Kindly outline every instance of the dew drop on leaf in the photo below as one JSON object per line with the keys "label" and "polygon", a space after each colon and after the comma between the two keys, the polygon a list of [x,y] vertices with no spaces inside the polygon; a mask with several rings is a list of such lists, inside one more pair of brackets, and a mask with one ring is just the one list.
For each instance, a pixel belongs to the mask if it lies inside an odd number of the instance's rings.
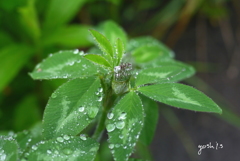
{"label": "dew drop on leaf", "polygon": [[110,113],[107,114],[108,119],[112,119],[114,115],[114,114],[110,112]]}
{"label": "dew drop on leaf", "polygon": [[78,111],[81,112],[83,112],[85,108],[82,106],[80,107],[79,107]]}
{"label": "dew drop on leaf", "polygon": [[80,53],[79,52],[78,48],[77,50],[76,48],[73,53],[76,54]]}
{"label": "dew drop on leaf", "polygon": [[47,153],[50,154],[53,152],[51,150],[47,150]]}
{"label": "dew drop on leaf", "polygon": [[56,93],[53,93],[51,96],[51,98],[56,98],[57,97]]}
{"label": "dew drop on leaf", "polygon": [[121,120],[127,119],[126,118],[127,113],[126,112],[122,112],[119,117],[118,119]]}
{"label": "dew drop on leaf", "polygon": [[85,134],[80,134],[80,139],[85,140],[87,139]]}
{"label": "dew drop on leaf", "polygon": [[95,118],[98,112],[98,108],[96,107],[91,107],[93,108],[89,108],[87,113],[89,118],[91,119]]}
{"label": "dew drop on leaf", "polygon": [[67,155],[73,154],[71,153],[74,152],[70,149],[67,148],[63,150],[63,153]]}
{"label": "dew drop on leaf", "polygon": [[109,148],[112,149],[114,148],[114,144],[109,144]]}
{"label": "dew drop on leaf", "polygon": [[65,135],[62,137],[66,140],[69,140],[70,138],[70,136],[66,135]]}
{"label": "dew drop on leaf", "polygon": [[108,132],[112,132],[115,128],[115,125],[113,124],[108,124],[106,127],[106,128]]}
{"label": "dew drop on leaf", "polygon": [[33,150],[37,150],[37,146],[35,145],[33,145],[32,148]]}
{"label": "dew drop on leaf", "polygon": [[102,101],[103,97],[99,97],[98,100],[100,103]]}
{"label": "dew drop on leaf", "polygon": [[57,137],[57,141],[59,142],[63,142],[65,140],[61,137]]}
{"label": "dew drop on leaf", "polygon": [[121,129],[123,129],[125,125],[125,122],[124,121],[120,121],[116,123],[116,128]]}

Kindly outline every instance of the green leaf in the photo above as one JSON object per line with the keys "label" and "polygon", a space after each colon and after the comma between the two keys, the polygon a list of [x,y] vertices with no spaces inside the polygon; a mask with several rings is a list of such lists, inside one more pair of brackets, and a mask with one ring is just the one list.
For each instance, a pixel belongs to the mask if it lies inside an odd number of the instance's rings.
{"label": "green leaf", "polygon": [[177,61],[176,61],[172,59],[165,60],[161,60],[161,59],[159,56],[158,58],[153,60],[153,61],[143,64],[141,64],[141,67],[144,68],[158,67],[171,66],[179,66],[177,67],[182,68],[181,72],[176,75],[175,74],[172,78],[171,76],[171,82],[177,82],[185,79],[190,77],[195,74],[195,69],[190,65]]}
{"label": "green leaf", "polygon": [[92,54],[88,54],[84,56],[85,58],[90,60],[91,61],[100,65],[106,66],[107,67],[111,67],[111,66],[107,61],[106,59],[99,55]]}
{"label": "green leaf", "polygon": [[152,99],[172,106],[190,110],[202,112],[210,112],[221,113],[222,111],[220,107],[213,101],[208,97],[201,92],[189,86],[183,85],[184,84],[172,83],[162,83],[164,84],[159,84],[148,86],[141,87],[137,90],[139,91],[146,96]]}
{"label": "green leaf", "polygon": [[163,46],[157,45],[143,45],[143,46],[136,48],[132,53],[133,57],[134,57],[136,62],[139,63],[143,63],[148,62],[152,60],[153,60],[159,56],[162,58],[167,57],[171,57],[168,50],[167,52],[163,49],[166,49],[161,47]]}
{"label": "green leaf", "polygon": [[62,134],[75,135],[82,131],[88,124],[90,124],[97,114],[101,105],[102,95],[101,91],[99,93],[100,87],[100,80],[92,77],[83,79],[76,78],[78,79],[71,80],[59,87],[51,96],[44,112],[43,121],[43,127],[44,131],[43,134],[45,138],[49,139]]}
{"label": "green leaf", "polygon": [[117,161],[122,161],[127,160],[133,151],[133,149],[140,135],[141,130],[143,126],[144,117],[143,116],[143,109],[141,101],[138,95],[133,92],[130,92],[124,96],[116,105],[113,109],[112,112],[108,113],[108,119],[106,122],[106,128],[108,132],[109,138],[109,148],[113,150],[112,151],[114,158]]}
{"label": "green leaf", "polygon": [[122,43],[121,39],[117,39],[116,44],[116,48],[115,46],[116,52],[115,51],[116,55],[116,59],[117,61],[116,66],[120,64],[121,62],[121,60],[125,51],[123,42]]}
{"label": "green leaf", "polygon": [[63,0],[51,0],[49,3],[49,5],[46,12],[44,24],[43,24],[45,31],[51,31],[56,29],[69,22],[75,15],[86,1],[87,0],[73,0],[69,1]]}
{"label": "green leaf", "polygon": [[107,59],[110,64],[112,64],[113,52],[114,54],[113,49],[113,48],[111,44],[104,35],[103,35],[95,30],[89,30],[92,35],[94,38],[97,44],[102,51],[103,52],[103,56]]}
{"label": "green leaf", "polygon": [[99,25],[99,28],[103,33],[110,41],[110,42],[112,45],[115,44],[115,43],[118,38],[121,39],[125,47],[127,43],[127,35],[123,29],[117,24],[113,21],[109,20],[107,21],[106,21]]}
{"label": "green leaf", "polygon": [[177,66],[161,66],[163,67],[148,68],[141,71],[139,73],[136,77],[136,78],[135,86],[144,85],[142,84],[159,83],[168,82],[170,81],[176,76],[181,73],[184,69],[184,68]]}
{"label": "green leaf", "polygon": [[0,91],[12,80],[19,71],[26,63],[28,61],[32,54],[32,50],[29,46],[17,44],[13,44],[15,45],[10,45],[5,47],[0,50],[0,62],[1,66],[0,71]]}
{"label": "green leaf", "polygon": [[141,99],[142,101],[145,114],[144,121],[144,125],[140,135],[139,140],[140,141],[145,145],[150,145],[154,136],[158,121],[158,106],[156,102],[142,95],[141,94]]}
{"label": "green leaf", "polygon": [[32,146],[32,149],[29,153],[28,160],[43,161],[55,160],[60,161],[64,161],[69,160],[74,161],[78,160],[85,161],[93,161],[99,148],[99,143],[90,138],[86,138],[83,141],[80,137],[64,135],[63,137],[60,136],[51,140],[45,141],[40,142],[39,144]]}
{"label": "green leaf", "polygon": [[59,45],[67,47],[75,48],[80,47],[88,47],[93,44],[89,41],[89,36],[88,32],[89,26],[81,25],[70,25],[72,26],[62,27],[60,28],[51,34],[47,35],[48,36],[43,39],[44,45]]}
{"label": "green leaf", "polygon": [[11,137],[1,136],[0,137],[0,159],[4,161],[16,161],[18,157],[17,150],[18,150],[18,146],[16,141],[10,136]]}
{"label": "green leaf", "polygon": [[[149,58],[146,60],[152,60],[156,54],[156,52],[160,52],[157,54],[160,55],[162,57],[166,57],[173,58],[174,56],[174,54],[172,50],[171,50],[166,46],[157,40],[151,37],[137,37],[139,38],[131,39],[129,42],[127,47],[127,51],[130,52],[137,52],[136,56],[134,57],[140,56],[138,57],[143,57],[142,59],[138,58],[136,58],[140,60],[141,61],[145,61],[144,57]],[[150,54],[150,56],[148,56],[142,52],[145,56],[140,55],[141,51],[142,50],[146,51]],[[148,49],[147,48],[151,49],[154,52],[152,53],[146,50]]]}
{"label": "green leaf", "polygon": [[94,64],[87,60],[83,57],[84,53],[82,52],[78,52],[78,50],[74,50],[76,51],[61,51],[57,53],[53,54],[50,54],[48,58],[47,58],[36,66],[33,72],[31,73],[30,74],[33,79],[45,79],[70,78],[76,78],[85,77],[93,75],[97,73],[97,68]]}

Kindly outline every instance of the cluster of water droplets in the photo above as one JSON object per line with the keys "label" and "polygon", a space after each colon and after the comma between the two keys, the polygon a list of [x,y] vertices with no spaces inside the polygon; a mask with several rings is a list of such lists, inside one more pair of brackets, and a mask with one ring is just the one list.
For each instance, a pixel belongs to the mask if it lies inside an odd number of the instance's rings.
{"label": "cluster of water droplets", "polygon": [[[125,121],[127,114],[128,113],[122,112],[119,116],[118,118],[113,121],[115,123],[110,123],[106,125],[106,128],[108,132],[111,132],[115,130],[115,128],[119,129],[123,129],[125,125]],[[107,118],[110,120],[113,119],[114,115],[112,112],[110,112],[107,114]]]}

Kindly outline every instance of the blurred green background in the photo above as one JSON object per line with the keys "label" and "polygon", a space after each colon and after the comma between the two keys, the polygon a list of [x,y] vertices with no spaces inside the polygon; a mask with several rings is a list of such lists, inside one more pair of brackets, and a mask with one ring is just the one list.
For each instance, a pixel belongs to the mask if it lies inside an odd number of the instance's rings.
{"label": "blurred green background", "polygon": [[[239,77],[240,43],[240,0],[235,0],[116,0],[0,0],[0,124],[0,131],[12,131],[16,132],[28,129],[41,120],[45,106],[50,95],[64,80],[44,81],[33,81],[28,74],[32,71],[35,65],[51,53],[61,50],[74,49],[86,50],[93,45],[89,37],[88,29],[108,20],[113,20],[125,29],[130,38],[145,35],[150,35],[165,43],[176,53],[176,59],[183,61],[192,65],[196,68],[198,74],[184,82],[197,88],[209,96],[223,108],[222,116],[203,113],[199,113],[169,108],[160,104],[160,118],[157,131],[151,147],[151,152],[155,160],[207,160],[224,160],[237,161],[240,157],[239,151],[240,147],[239,129],[240,125],[240,91]],[[201,156],[197,155],[197,146],[209,143],[223,143],[224,149],[218,151],[210,149],[203,151]]]}

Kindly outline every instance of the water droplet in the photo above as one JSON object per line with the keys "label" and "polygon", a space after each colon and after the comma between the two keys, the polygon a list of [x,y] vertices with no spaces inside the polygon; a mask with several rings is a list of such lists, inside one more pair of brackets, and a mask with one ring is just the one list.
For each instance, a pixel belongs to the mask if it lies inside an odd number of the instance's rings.
{"label": "water droplet", "polygon": [[65,135],[62,137],[66,140],[69,140],[70,138],[70,136],[66,135]]}
{"label": "water droplet", "polygon": [[112,149],[114,148],[114,144],[109,144],[109,148]]}
{"label": "water droplet", "polygon": [[127,119],[126,118],[127,113],[126,112],[122,112],[119,117],[118,119],[121,120]]}
{"label": "water droplet", "polygon": [[93,152],[98,151],[99,147],[97,145],[96,147],[92,147],[90,150],[90,152]]}
{"label": "water droplet", "polygon": [[81,134],[80,137],[80,139],[85,140],[87,139],[85,134]]}
{"label": "water droplet", "polygon": [[47,153],[50,154],[53,152],[51,150],[47,150]]}
{"label": "water droplet", "polygon": [[51,98],[56,98],[57,97],[56,93],[53,93],[51,96]]}
{"label": "water droplet", "polygon": [[77,50],[76,48],[73,52],[74,54],[78,54],[79,52],[78,48]]}
{"label": "water droplet", "polygon": [[107,114],[108,119],[112,119],[114,116],[114,114],[110,112],[110,113]]}
{"label": "water droplet", "polygon": [[99,92],[103,92],[103,88],[99,88],[98,90]]}
{"label": "water droplet", "polygon": [[118,144],[116,144],[115,147],[118,148],[121,146]]}
{"label": "water droplet", "polygon": [[81,112],[83,112],[85,108],[82,106],[80,107],[79,107],[78,111]]}
{"label": "water droplet", "polygon": [[65,140],[61,137],[57,137],[56,141],[57,140],[59,142],[63,142]]}
{"label": "water droplet", "polygon": [[35,145],[33,145],[32,148],[33,150],[37,150],[37,146]]}
{"label": "water droplet", "polygon": [[96,107],[91,107],[90,109],[89,107],[87,113],[89,118],[91,119],[95,118],[97,114],[99,109]]}
{"label": "water droplet", "polygon": [[55,149],[54,154],[58,154],[60,153],[56,150]]}
{"label": "water droplet", "polygon": [[120,121],[116,123],[116,128],[121,129],[123,129],[125,125],[125,122],[124,121]]}
{"label": "water droplet", "polygon": [[98,101],[101,102],[103,98],[104,97],[99,97]]}
{"label": "water droplet", "polygon": [[74,152],[70,149],[67,148],[63,150],[63,153],[67,155],[73,154],[71,153]]}
{"label": "water droplet", "polygon": [[119,135],[119,138],[122,139],[123,139],[123,135]]}
{"label": "water droplet", "polygon": [[108,132],[112,132],[115,128],[115,125],[113,124],[108,124],[106,127],[106,128]]}

